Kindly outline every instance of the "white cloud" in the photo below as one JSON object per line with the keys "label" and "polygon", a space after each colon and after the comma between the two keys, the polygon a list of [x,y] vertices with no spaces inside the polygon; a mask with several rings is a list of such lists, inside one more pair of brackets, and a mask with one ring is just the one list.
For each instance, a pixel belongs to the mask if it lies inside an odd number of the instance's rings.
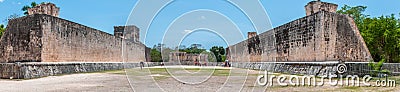
{"label": "white cloud", "polygon": [[4,2],[4,0],[0,0],[0,4],[2,2]]}
{"label": "white cloud", "polygon": [[21,2],[16,3],[19,5],[21,5]]}
{"label": "white cloud", "polygon": [[193,32],[193,30],[185,30],[181,33],[185,34]]}

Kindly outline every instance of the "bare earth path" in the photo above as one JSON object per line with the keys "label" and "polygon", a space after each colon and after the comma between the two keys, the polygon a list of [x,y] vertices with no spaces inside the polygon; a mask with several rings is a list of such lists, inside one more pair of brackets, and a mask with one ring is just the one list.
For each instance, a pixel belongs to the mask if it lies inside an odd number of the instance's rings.
{"label": "bare earth path", "polygon": [[43,91],[51,92],[68,91],[72,92],[83,91],[103,92],[116,91],[127,91],[131,90],[128,82],[124,75],[117,74],[101,73],[87,73],[85,74],[75,74],[59,76],[52,76],[43,78],[26,80],[1,80],[0,83],[0,88],[1,92],[13,92],[17,91],[30,92],[34,91],[35,92],[45,92]]}
{"label": "bare earth path", "polygon": [[[140,68],[128,69],[128,77],[123,70],[110,71],[93,73],[72,74],[59,76],[53,76],[35,79],[23,80],[18,80],[0,79],[0,92],[22,92],[20,91],[28,92],[75,92],[79,91],[100,92],[129,92],[133,91],[131,85],[136,92],[155,92],[160,91],[177,92],[211,92],[215,91],[226,92],[236,92],[241,91],[246,92],[257,91],[255,92],[264,91],[276,91],[280,92],[295,91],[372,91],[399,91],[400,89],[398,82],[396,87],[347,87],[324,85],[326,86],[309,87],[305,86],[301,87],[295,87],[291,86],[287,87],[279,86],[268,87],[256,85],[255,81],[260,72],[252,70],[233,68],[219,68],[212,72],[212,77],[193,75],[186,75],[185,72],[198,73],[208,73],[199,71],[199,69],[195,67],[190,67],[187,71],[173,70],[169,70],[170,73],[166,72],[164,67],[155,67],[151,68],[147,68],[142,70]],[[202,83],[196,84],[189,84],[195,81],[203,81]],[[179,81],[169,74],[171,73],[175,74],[175,77],[180,79]],[[185,84],[185,79],[190,81]],[[131,79],[129,83],[127,78]],[[282,74],[273,74],[276,75],[284,75]],[[400,78],[399,76],[394,78]],[[278,84],[275,81],[274,84]]]}

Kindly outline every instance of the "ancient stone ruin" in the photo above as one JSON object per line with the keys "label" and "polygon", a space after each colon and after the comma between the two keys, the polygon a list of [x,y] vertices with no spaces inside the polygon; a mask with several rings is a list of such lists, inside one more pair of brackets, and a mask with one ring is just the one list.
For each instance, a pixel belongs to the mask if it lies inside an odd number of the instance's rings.
{"label": "ancient stone ruin", "polygon": [[1,39],[0,50],[1,53],[0,62],[124,62],[122,61],[131,62],[135,62],[146,61],[145,57],[145,45],[139,42],[139,29],[135,26],[116,26],[114,35],[73,22],[58,17],[58,8],[54,4],[46,3],[47,4],[42,4],[30,9],[30,15],[15,19],[10,20],[4,35]]}
{"label": "ancient stone ruin", "polygon": [[176,61],[174,62],[179,61],[180,64],[183,65],[193,65],[197,63],[206,64],[209,62],[208,58],[208,54],[193,54],[184,52],[174,51],[175,52],[170,52],[168,56],[169,56],[169,60],[167,61],[172,61],[170,62]]}
{"label": "ancient stone ruin", "polygon": [[233,62],[245,62],[249,61],[254,62],[317,62],[334,61],[365,62],[372,60],[371,56],[365,43],[351,16],[336,13],[337,4],[335,4],[317,1],[311,1],[305,7],[307,16],[292,21],[260,34],[256,35],[253,33],[249,33],[249,38],[246,40],[231,46],[227,47],[228,55],[228,59]]}
{"label": "ancient stone ruin", "polygon": [[[372,60],[370,53],[352,17],[348,15],[340,14],[336,13],[337,4],[318,1],[311,1],[305,6],[306,16],[292,21],[257,35],[253,32],[248,32],[248,39],[226,48],[227,52],[227,59],[232,62],[232,66],[235,67],[269,71],[274,72],[305,75],[326,76],[338,76],[337,65],[341,63],[345,64],[348,69],[343,75],[349,74],[362,76],[370,73],[371,67],[368,66],[368,62]],[[387,69],[393,72],[400,72],[398,68],[399,64],[384,64],[383,69]]]}
{"label": "ancient stone ruin", "polygon": [[138,66],[137,62],[144,62],[149,60],[150,49],[139,41],[139,28],[135,26],[115,26],[114,35],[92,28],[64,19],[58,17],[59,8],[51,3],[45,3],[29,9],[28,11],[29,15],[10,20],[6,29],[0,41],[0,64],[0,77],[3,78],[32,78],[60,74],[80,72],[88,72],[129,68]]}
{"label": "ancient stone ruin", "polygon": [[28,15],[39,14],[45,14],[57,17],[59,16],[59,9],[60,11],[59,7],[56,7],[56,5],[52,3],[44,3],[28,9]]}
{"label": "ancient stone ruin", "polygon": [[[114,35],[67,20],[58,17],[59,13],[59,8],[50,3],[45,3],[32,8],[28,10],[29,15],[11,20],[9,22],[4,34],[0,40],[0,78],[34,78],[62,74],[110,70],[139,67],[139,62],[150,61],[150,49],[140,42],[139,37],[139,28],[133,25],[127,26],[114,26]],[[345,74],[351,74],[364,75],[369,73],[368,61],[372,60],[371,56],[359,31],[351,16],[335,13],[337,5],[335,4],[318,1],[312,1],[305,6],[307,16],[295,20],[260,34],[253,32],[248,33],[248,39],[227,48],[227,59],[231,62],[233,67],[263,70],[286,73],[325,76],[336,75],[336,65],[344,60],[349,69]],[[209,56],[205,56],[177,53],[170,53],[170,61],[182,60],[191,61],[196,58],[202,58],[198,61],[206,61]],[[399,72],[399,64],[384,64],[384,67],[395,72]],[[155,66],[160,64],[156,63],[145,62],[145,66]]]}
{"label": "ancient stone ruin", "polygon": [[317,13],[320,11],[326,11],[334,13],[338,10],[337,9],[338,5],[330,3],[318,1],[311,1],[313,2],[309,2],[305,7],[306,12],[306,16],[308,16],[312,14]]}

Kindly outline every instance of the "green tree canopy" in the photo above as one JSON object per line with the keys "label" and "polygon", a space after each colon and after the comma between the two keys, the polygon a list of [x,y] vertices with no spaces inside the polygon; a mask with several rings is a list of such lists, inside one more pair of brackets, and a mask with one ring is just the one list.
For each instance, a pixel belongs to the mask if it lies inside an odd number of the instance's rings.
{"label": "green tree canopy", "polygon": [[400,53],[399,55],[400,49],[400,23],[398,18],[396,18],[394,14],[387,16],[373,17],[369,17],[369,15],[363,14],[367,7],[365,6],[357,6],[353,7],[345,5],[341,9],[336,12],[338,13],[345,14],[349,14],[354,20],[361,34],[364,39],[369,50],[375,62],[382,61],[382,60],[386,62],[400,62]]}
{"label": "green tree canopy", "polygon": [[151,50],[150,55],[152,63],[153,62],[162,62],[162,57],[161,52],[154,48],[152,49]]}
{"label": "green tree canopy", "polygon": [[225,55],[226,51],[225,53],[225,48],[224,48],[221,46],[214,46],[209,50],[215,55],[215,59],[216,57],[217,62],[221,62],[225,61]]}
{"label": "green tree canopy", "polygon": [[2,24],[0,24],[0,38],[1,38],[3,33],[5,30],[5,26]]}
{"label": "green tree canopy", "polygon": [[206,51],[206,49],[203,49],[201,46],[203,45],[199,44],[192,44],[189,48],[185,48],[179,49],[179,51],[188,53],[193,54],[199,54]]}
{"label": "green tree canopy", "polygon": [[347,14],[353,17],[355,22],[356,22],[357,26],[359,26],[363,24],[363,20],[369,16],[370,15],[366,15],[362,13],[366,10],[367,7],[365,6],[357,6],[353,7],[346,5],[344,5],[341,9],[337,11],[337,13],[346,14]]}

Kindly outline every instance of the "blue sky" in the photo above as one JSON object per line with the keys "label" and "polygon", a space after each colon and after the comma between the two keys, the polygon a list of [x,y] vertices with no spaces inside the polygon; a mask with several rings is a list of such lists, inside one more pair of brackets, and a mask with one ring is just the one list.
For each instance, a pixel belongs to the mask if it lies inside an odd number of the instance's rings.
{"label": "blue sky", "polygon": [[[248,19],[240,12],[231,5],[226,5],[220,0],[176,0],[177,2],[171,5],[160,13],[161,15],[154,19],[153,25],[147,29],[147,34],[141,34],[141,41],[150,47],[163,41],[164,34],[169,34],[172,39],[181,39],[175,42],[185,45],[189,45],[193,43],[198,43],[203,44],[204,48],[209,48],[215,45],[220,45],[224,46],[235,43],[246,38],[245,36],[247,32],[252,31],[265,32],[266,30],[305,16],[304,6],[311,0],[260,0],[262,6],[267,13],[269,19],[257,19],[252,21],[263,20],[270,20],[272,27],[267,24],[257,25],[259,28],[254,28],[249,19]],[[135,5],[139,1],[135,0],[54,0],[0,0],[0,23],[5,24],[3,21],[6,17],[12,14],[16,14],[23,15],[21,9],[25,5],[27,5],[34,1],[37,2],[51,2],[56,4],[60,8],[60,17],[66,19],[113,34],[113,26],[120,25],[125,25]],[[338,4],[340,8],[345,4],[352,6],[363,5],[368,7],[365,13],[373,16],[377,16],[393,14],[400,14],[400,9],[398,6],[400,2],[399,0],[387,0],[383,1],[373,0],[368,1],[364,0],[321,0],[323,1]],[[137,23],[142,32],[146,27],[135,19],[133,23]],[[151,7],[156,6],[156,3],[150,3],[140,7]],[[234,36],[232,38],[214,33],[215,31],[230,36]],[[186,14],[189,10],[203,9],[203,11],[196,11]],[[180,33],[191,33],[184,35],[173,35]],[[215,27],[211,29],[204,29],[204,27]],[[145,10],[135,14],[145,13]],[[249,4],[249,6],[258,6],[254,4]],[[200,19],[197,21],[191,21],[191,20]],[[228,40],[234,39],[234,41],[225,41]],[[174,42],[169,42],[164,40],[164,42],[172,43]],[[165,30],[173,30],[167,32]],[[196,29],[197,26],[201,29]],[[178,19],[179,16],[183,18]],[[232,24],[228,22],[233,22],[233,26]],[[223,19],[224,17],[228,20]],[[187,37],[183,39],[182,37]]]}

